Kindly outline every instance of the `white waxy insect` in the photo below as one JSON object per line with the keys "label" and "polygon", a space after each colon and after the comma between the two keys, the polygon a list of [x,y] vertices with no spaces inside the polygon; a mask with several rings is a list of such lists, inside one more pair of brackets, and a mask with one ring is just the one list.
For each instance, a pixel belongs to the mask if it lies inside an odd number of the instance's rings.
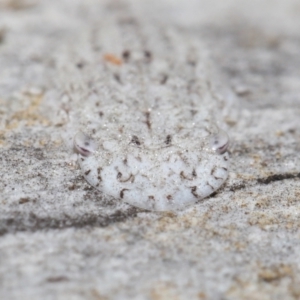
{"label": "white waxy insect", "polygon": [[[136,136],[125,146],[119,147],[115,145],[105,148],[106,141],[102,141],[102,146],[91,149],[91,145],[96,145],[94,141],[83,133],[78,133],[74,139],[74,145],[80,154],[79,163],[84,177],[94,187],[108,194],[121,199],[128,203],[141,208],[160,211],[181,209],[206,197],[218,189],[227,178],[228,172],[226,148],[229,142],[224,140],[221,133],[221,143],[217,149],[215,142],[212,147],[203,140],[177,141],[176,145],[171,143],[171,135],[167,136],[164,144],[157,148],[144,148]],[[219,133],[213,139],[219,140]],[[118,147],[123,151],[117,151]]]}
{"label": "white waxy insect", "polygon": [[[123,53],[122,59],[109,59],[97,65],[97,78],[93,82],[93,91],[84,99],[78,100],[77,104],[81,105],[73,124],[77,131],[74,140],[74,147],[79,155],[78,161],[84,177],[88,183],[104,193],[143,209],[166,211],[182,209],[210,195],[222,186],[228,175],[228,155],[226,151],[229,143],[228,135],[216,125],[222,123],[222,112],[227,102],[213,95],[210,74],[206,61],[202,59],[200,46],[184,35],[150,26],[143,28],[136,22],[110,28],[106,27],[98,36],[104,52],[112,53],[115,49],[120,49],[119,53]],[[148,38],[146,46],[141,35],[142,30]],[[82,69],[82,78],[92,70]],[[106,40],[118,42],[112,46],[107,44]]]}

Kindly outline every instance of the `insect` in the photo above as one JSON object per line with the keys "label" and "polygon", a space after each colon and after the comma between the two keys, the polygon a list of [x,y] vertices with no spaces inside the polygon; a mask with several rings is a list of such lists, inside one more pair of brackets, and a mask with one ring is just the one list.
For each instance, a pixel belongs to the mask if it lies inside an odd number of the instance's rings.
{"label": "insect", "polygon": [[225,131],[219,126],[226,101],[216,97],[212,89],[208,66],[202,56],[202,49],[195,40],[185,34],[153,25],[143,25],[131,20],[105,29],[97,34],[96,40],[101,44],[105,59],[97,64],[97,74],[93,80],[93,92],[77,103],[81,106],[73,123],[77,130],[74,139],[74,146],[78,154],[78,162],[84,177],[90,185],[107,194],[140,208],[159,211],[166,211],[182,209],[210,195],[222,186],[228,175],[228,156],[227,151],[229,139]]}

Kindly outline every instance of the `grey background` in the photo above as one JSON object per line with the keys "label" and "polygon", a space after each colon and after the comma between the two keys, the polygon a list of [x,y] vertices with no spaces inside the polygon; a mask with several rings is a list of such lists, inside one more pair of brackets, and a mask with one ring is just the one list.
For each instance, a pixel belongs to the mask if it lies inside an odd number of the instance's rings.
{"label": "grey background", "polygon": [[228,85],[236,94],[238,101],[237,120],[230,128],[231,144],[231,167],[229,179],[222,189],[204,201],[177,213],[159,213],[143,211],[102,195],[85,182],[60,136],[64,123],[64,102],[58,90],[67,79],[55,78],[58,62],[80,66],[80,61],[74,61],[72,54],[60,56],[62,43],[72,43],[76,34],[85,28],[89,13],[102,9],[107,3],[95,0],[79,1],[0,0],[0,263],[0,299],[233,299],[300,299],[300,162],[300,2],[296,0],[258,1],[234,0],[214,1],[128,1],[139,13],[152,15],[171,26],[183,26],[206,44]]}

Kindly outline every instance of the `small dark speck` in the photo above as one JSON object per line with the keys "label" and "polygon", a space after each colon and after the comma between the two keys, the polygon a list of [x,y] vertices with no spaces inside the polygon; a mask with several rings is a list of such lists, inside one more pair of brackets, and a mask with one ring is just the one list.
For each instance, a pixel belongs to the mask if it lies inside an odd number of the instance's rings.
{"label": "small dark speck", "polygon": [[27,203],[31,200],[28,198],[20,198],[19,200],[19,204],[22,204]]}
{"label": "small dark speck", "polygon": [[50,277],[45,280],[48,282],[54,283],[58,282],[67,281],[69,280],[67,277],[63,276],[58,276],[54,277]]}
{"label": "small dark speck", "polygon": [[119,83],[122,84],[122,82],[119,74],[115,74],[113,75],[115,80]]}
{"label": "small dark speck", "polygon": [[149,130],[151,130],[151,123],[150,116],[150,112],[146,112],[145,114],[146,118],[146,121],[145,122]]}
{"label": "small dark speck", "polygon": [[195,65],[196,67],[197,62],[196,61],[192,59],[188,59],[187,62],[187,64],[194,67]]}
{"label": "small dark speck", "polygon": [[84,173],[86,176],[91,172],[91,171],[92,170],[89,170]]}
{"label": "small dark speck", "polygon": [[293,128],[292,128],[287,131],[292,134],[293,134],[297,131]]}
{"label": "small dark speck", "polygon": [[198,111],[197,110],[193,110],[193,108],[190,112],[192,116],[195,116],[196,115]]}
{"label": "small dark speck", "polygon": [[124,192],[129,190],[127,189],[122,189],[120,192],[120,197],[122,200],[124,196]]}
{"label": "small dark speck", "polygon": [[136,144],[138,146],[142,145],[141,144],[137,136],[133,135],[132,138],[131,143]]}
{"label": "small dark speck", "polygon": [[123,18],[118,20],[118,22],[121,26],[126,25],[137,25],[137,22],[134,18],[130,17],[125,17]]}
{"label": "small dark speck", "polygon": [[5,36],[5,29],[0,29],[0,44],[4,42]]}
{"label": "small dark speck", "polygon": [[72,191],[76,189],[77,188],[75,184],[72,184],[72,185],[68,187],[68,190]]}
{"label": "small dark speck", "polygon": [[212,195],[211,193],[209,197],[211,198],[215,197],[218,193],[217,192],[213,192]]}
{"label": "small dark speck", "polygon": [[164,85],[167,81],[168,79],[168,75],[164,74],[162,77],[161,82],[160,80],[160,84]]}
{"label": "small dark speck", "polygon": [[150,62],[152,58],[152,53],[150,51],[146,50],[144,52],[145,57],[148,63],[149,62]]}
{"label": "small dark speck", "polygon": [[151,58],[152,55],[150,51],[146,50],[145,49],[144,55],[145,53],[145,57],[150,58]]}
{"label": "small dark speck", "polygon": [[76,66],[77,68],[82,69],[84,67],[84,63],[82,62],[80,62],[76,64]]}
{"label": "small dark speck", "polygon": [[172,136],[171,135],[167,135],[165,142],[167,146],[168,145],[170,144],[172,140]]}
{"label": "small dark speck", "polygon": [[125,50],[124,52],[123,50],[122,56],[125,61],[129,60],[130,56],[130,51],[129,50]]}
{"label": "small dark speck", "polygon": [[191,187],[191,193],[197,198],[198,198],[198,194],[196,193],[197,189],[197,187],[195,186],[193,187]]}

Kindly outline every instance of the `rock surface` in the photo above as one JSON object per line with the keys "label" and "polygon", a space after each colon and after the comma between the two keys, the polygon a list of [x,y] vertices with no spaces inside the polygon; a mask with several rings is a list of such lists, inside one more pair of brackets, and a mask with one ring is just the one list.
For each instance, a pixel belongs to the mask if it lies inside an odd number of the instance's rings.
{"label": "rock surface", "polygon": [[[0,0],[0,165],[1,169],[0,192],[0,299],[256,299],[300,299],[300,293],[300,55],[300,4],[299,0],[275,1],[248,1],[244,0],[208,1],[153,1],[109,2],[69,0],[42,1],[34,0]],[[231,167],[229,179],[222,189],[209,198],[177,214],[143,211],[101,194],[85,182],[60,134],[65,127],[69,109],[67,94],[62,92],[68,88],[74,91],[81,82],[69,82],[58,70],[65,66],[80,69],[87,65],[90,59],[73,52],[70,46],[87,32],[90,20],[123,5],[131,6],[140,17],[151,15],[169,26],[180,26],[206,44],[228,84],[235,92],[239,101],[239,111],[237,121],[231,124]],[[90,40],[101,58],[101,51]]]}

